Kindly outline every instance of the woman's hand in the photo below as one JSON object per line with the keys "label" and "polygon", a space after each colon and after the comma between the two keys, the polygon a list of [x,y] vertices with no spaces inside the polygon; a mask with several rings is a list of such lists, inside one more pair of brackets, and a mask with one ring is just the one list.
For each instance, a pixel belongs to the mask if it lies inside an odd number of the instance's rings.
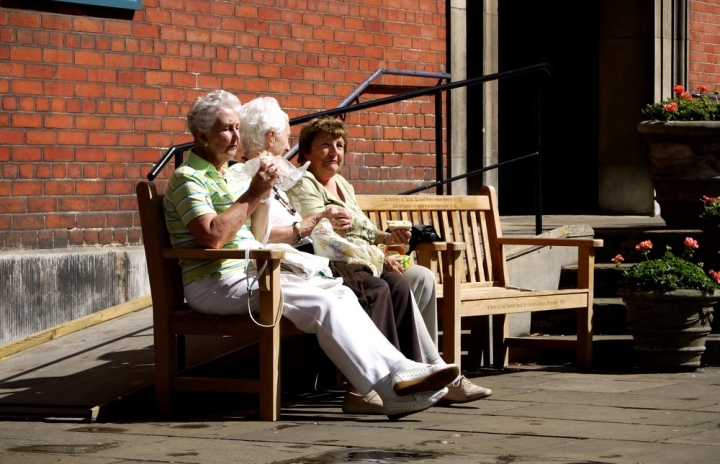
{"label": "woman's hand", "polygon": [[322,217],[327,218],[330,222],[334,230],[341,230],[350,229],[352,222],[352,213],[348,210],[344,208],[336,206],[331,206],[323,213]]}
{"label": "woman's hand", "polygon": [[396,273],[403,274],[404,270],[403,269],[400,261],[402,257],[399,255],[386,255],[384,258],[384,270],[387,272],[391,272]]}
{"label": "woman's hand", "polygon": [[390,235],[386,237],[383,243],[387,245],[391,245],[408,244],[411,237],[411,233],[410,230],[404,229],[396,229],[390,233]]}
{"label": "woman's hand", "polygon": [[271,193],[272,188],[278,183],[280,174],[274,160],[272,158],[262,159],[259,169],[252,179],[248,191],[249,194],[261,199],[267,198]]}

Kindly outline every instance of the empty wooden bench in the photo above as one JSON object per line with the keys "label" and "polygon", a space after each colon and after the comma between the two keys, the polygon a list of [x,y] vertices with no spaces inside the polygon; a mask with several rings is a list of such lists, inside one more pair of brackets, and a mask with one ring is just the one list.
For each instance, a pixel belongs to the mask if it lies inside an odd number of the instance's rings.
{"label": "empty wooden bench", "polygon": [[[570,347],[577,349],[577,368],[588,369],[592,366],[592,327],[593,275],[595,248],[602,246],[602,240],[531,237],[502,237],[495,190],[491,187],[482,187],[480,195],[464,196],[441,196],[419,195],[410,196],[358,195],[357,199],[361,207],[380,229],[386,230],[388,220],[409,220],[416,224],[433,225],[446,243],[422,244],[416,248],[416,262],[432,269],[438,274],[438,312],[442,319],[442,350],[445,361],[460,364],[461,351],[460,342],[462,318],[492,317],[493,364],[497,367],[508,365],[508,348],[511,342],[507,315],[526,312],[577,309],[577,342]],[[577,288],[543,291],[514,287],[509,280],[504,245],[551,246],[568,246],[577,248],[578,272]],[[527,344],[546,345],[553,342],[542,337],[526,338]],[[472,344],[488,349],[488,340],[477,340],[473,332]]]}

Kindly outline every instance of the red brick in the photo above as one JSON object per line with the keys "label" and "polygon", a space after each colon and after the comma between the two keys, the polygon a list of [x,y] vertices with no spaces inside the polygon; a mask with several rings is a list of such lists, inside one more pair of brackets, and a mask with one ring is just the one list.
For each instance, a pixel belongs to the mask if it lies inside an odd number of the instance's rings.
{"label": "red brick", "polygon": [[19,215],[15,215],[13,219],[13,228],[16,230],[34,230],[43,229],[45,225],[44,215],[40,214],[23,214]]}
{"label": "red brick", "polygon": [[88,140],[88,133],[79,131],[61,131],[58,135],[58,143],[62,145],[78,145],[76,146],[86,145]]}
{"label": "red brick", "polygon": [[27,128],[38,128],[42,127],[42,116],[38,114],[17,113],[12,115],[12,126],[20,128],[20,127]]}
{"label": "red brick", "polygon": [[107,219],[107,227],[133,227],[133,213],[127,212],[122,213],[107,213],[106,217]]}
{"label": "red brick", "polygon": [[72,246],[82,246],[88,244],[85,238],[84,234],[84,230],[80,229],[74,229],[69,231],[68,244]]}
{"label": "red brick", "polygon": [[90,132],[88,138],[88,144],[94,146],[115,146],[117,143],[117,134],[110,132]]}
{"label": "red brick", "polygon": [[55,179],[59,179],[66,178],[67,176],[67,165],[63,164],[53,164],[52,167],[52,173],[51,178]]}
{"label": "red brick", "polygon": [[74,181],[68,181],[64,180],[62,181],[53,180],[51,181],[44,181],[44,195],[69,195],[73,194],[74,186]]}
{"label": "red brick", "polygon": [[68,115],[52,114],[44,116],[44,128],[67,129],[72,128],[73,117]]}
{"label": "red brick", "polygon": [[56,214],[50,214],[46,215],[46,224],[47,228],[51,229],[62,228],[67,229],[76,227],[76,218],[75,214],[65,213],[60,213]]}
{"label": "red brick", "polygon": [[38,248],[42,249],[46,249],[53,248],[55,243],[54,236],[54,232],[47,230],[41,230],[43,231],[38,231],[37,236],[37,244]]}
{"label": "red brick", "polygon": [[35,164],[21,164],[17,166],[18,170],[18,178],[23,179],[35,179]]}
{"label": "red brick", "polygon": [[[124,210],[133,211],[136,215],[138,207],[136,196],[124,196],[120,198],[120,202],[119,209]],[[135,222],[134,220],[135,225],[139,225],[139,218],[136,218]],[[161,192],[160,186],[158,186],[158,192]],[[156,184],[158,183],[156,180]],[[164,192],[164,188],[162,191]]]}
{"label": "red brick", "polygon": [[25,202],[22,198],[8,197],[0,197],[0,212],[5,213],[22,213],[26,212],[25,206]]}
{"label": "red brick", "polygon": [[105,129],[109,130],[118,131],[129,131],[133,129],[132,119],[128,117],[105,117]]}
{"label": "red brick", "polygon": [[104,214],[96,213],[79,213],[76,220],[78,228],[100,228],[107,227],[106,223],[106,219]]}
{"label": "red brick", "polygon": [[[58,211],[88,211],[88,201],[89,201],[87,197],[74,196],[72,197],[63,197],[59,198],[58,203]],[[83,227],[80,222],[78,217],[78,227]]]}
{"label": "red brick", "polygon": [[[118,210],[118,198],[114,196],[96,195],[98,196],[91,197],[89,203],[89,211],[113,211]],[[108,226],[112,226],[109,223]]]}
{"label": "red brick", "polygon": [[132,182],[124,181],[111,181],[106,184],[106,188],[107,194],[111,195],[115,194],[120,195],[127,195],[133,193],[134,186]]}
{"label": "red brick", "polygon": [[39,179],[47,179],[51,178],[52,172],[52,165],[50,164],[37,164],[35,165],[36,169],[36,177]]}
{"label": "red brick", "polygon": [[122,133],[118,134],[118,142],[120,146],[130,147],[135,146],[145,146],[145,138],[144,133],[132,132],[130,133]]}
{"label": "red brick", "polygon": [[87,80],[91,82],[95,82],[114,83],[118,80],[116,70],[100,69],[89,69],[88,72]]}
{"label": "red brick", "polygon": [[27,212],[31,213],[40,212],[57,212],[57,197],[33,197],[27,199]]}
{"label": "red brick", "polygon": [[8,23],[12,26],[23,27],[36,28],[41,25],[41,15],[35,12],[11,11],[8,17]]}
{"label": "red brick", "polygon": [[[77,181],[75,185],[75,195],[104,195],[105,191],[105,186],[104,182],[100,181],[87,180],[85,181]],[[93,197],[90,201],[93,202],[97,200]]]}

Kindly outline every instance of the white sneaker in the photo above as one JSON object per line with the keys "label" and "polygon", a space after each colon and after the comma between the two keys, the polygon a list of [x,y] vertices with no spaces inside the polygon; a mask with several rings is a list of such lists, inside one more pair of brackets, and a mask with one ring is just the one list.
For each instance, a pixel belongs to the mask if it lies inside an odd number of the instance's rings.
{"label": "white sneaker", "polygon": [[398,396],[403,396],[421,392],[436,391],[443,388],[449,384],[460,375],[459,369],[456,364],[432,364],[400,371],[394,374],[393,379],[393,390]]}

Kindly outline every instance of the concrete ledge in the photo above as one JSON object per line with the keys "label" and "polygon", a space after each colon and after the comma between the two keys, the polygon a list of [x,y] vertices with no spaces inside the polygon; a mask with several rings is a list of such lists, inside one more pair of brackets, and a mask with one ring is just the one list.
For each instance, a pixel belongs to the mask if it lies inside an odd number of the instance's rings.
{"label": "concrete ledge", "polygon": [[142,246],[118,247],[69,248],[57,250],[16,250],[0,252],[0,345],[6,344],[146,295],[150,293],[144,250]]}

